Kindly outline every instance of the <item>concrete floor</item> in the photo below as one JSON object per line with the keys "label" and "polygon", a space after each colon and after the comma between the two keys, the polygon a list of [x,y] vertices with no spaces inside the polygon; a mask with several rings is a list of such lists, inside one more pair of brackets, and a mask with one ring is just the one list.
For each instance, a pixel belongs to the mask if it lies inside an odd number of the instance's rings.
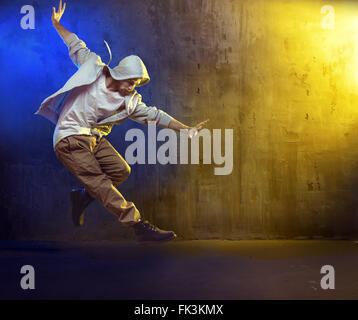
{"label": "concrete floor", "polygon": [[[358,299],[358,246],[350,241],[264,240],[232,241],[213,240],[177,241],[164,244],[142,246],[132,242],[59,242],[37,241],[0,241],[0,299],[183,299],[187,300],[206,299],[234,300],[241,299]],[[335,290],[323,290],[320,285],[321,277],[320,270],[323,265],[332,265],[335,269]],[[35,270],[35,290],[23,290],[20,286],[21,277],[20,270],[23,265],[32,265]]]}

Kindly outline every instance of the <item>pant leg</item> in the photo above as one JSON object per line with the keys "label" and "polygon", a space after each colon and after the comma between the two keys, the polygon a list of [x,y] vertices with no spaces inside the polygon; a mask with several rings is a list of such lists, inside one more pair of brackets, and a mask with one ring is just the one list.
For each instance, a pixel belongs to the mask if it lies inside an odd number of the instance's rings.
{"label": "pant leg", "polygon": [[130,175],[131,169],[127,162],[125,160],[115,149],[108,140],[102,137],[95,147],[93,153],[97,160],[102,170],[112,181],[113,185],[117,186],[124,182],[128,177]]}
{"label": "pant leg", "polygon": [[105,174],[95,156],[94,151],[97,145],[96,138],[92,136],[82,135],[73,135],[65,138],[58,142],[55,148],[55,152],[58,158],[66,167],[69,171],[75,175],[84,186],[89,194],[100,202],[105,208],[118,217],[119,221],[126,225],[131,225],[140,220],[140,213],[132,202],[127,202],[119,191],[114,186],[110,177]]}

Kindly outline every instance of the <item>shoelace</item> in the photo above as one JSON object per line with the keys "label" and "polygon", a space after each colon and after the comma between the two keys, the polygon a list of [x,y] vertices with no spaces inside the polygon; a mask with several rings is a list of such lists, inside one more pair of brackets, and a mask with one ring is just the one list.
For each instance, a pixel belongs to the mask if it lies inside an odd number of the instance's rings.
{"label": "shoelace", "polygon": [[154,231],[158,231],[157,228],[158,227],[156,227],[147,221],[144,221],[143,224],[146,229]]}

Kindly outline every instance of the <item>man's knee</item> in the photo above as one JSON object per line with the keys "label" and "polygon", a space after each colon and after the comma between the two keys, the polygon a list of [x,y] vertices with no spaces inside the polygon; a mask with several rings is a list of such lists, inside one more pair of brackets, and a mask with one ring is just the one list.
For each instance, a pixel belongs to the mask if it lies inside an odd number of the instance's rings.
{"label": "man's knee", "polygon": [[131,167],[127,164],[125,167],[123,175],[124,175],[124,179],[126,180],[129,176],[131,172]]}
{"label": "man's knee", "polygon": [[131,172],[131,168],[128,164],[124,166],[123,167],[116,175],[112,177],[112,180],[114,185],[118,185],[124,182],[129,176]]}

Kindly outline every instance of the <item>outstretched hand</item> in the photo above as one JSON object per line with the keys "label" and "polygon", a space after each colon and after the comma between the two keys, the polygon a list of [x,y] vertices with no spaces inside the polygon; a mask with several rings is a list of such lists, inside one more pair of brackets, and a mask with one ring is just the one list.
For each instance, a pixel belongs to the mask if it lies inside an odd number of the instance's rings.
{"label": "outstretched hand", "polygon": [[62,0],[60,0],[58,11],[56,13],[55,7],[51,8],[53,9],[51,20],[52,20],[52,23],[59,23],[60,20],[64,12],[66,7],[66,2],[62,7]]}
{"label": "outstretched hand", "polygon": [[194,137],[195,137],[199,130],[203,128],[203,126],[210,120],[208,119],[204,121],[189,129],[188,131],[188,135],[190,139]]}

